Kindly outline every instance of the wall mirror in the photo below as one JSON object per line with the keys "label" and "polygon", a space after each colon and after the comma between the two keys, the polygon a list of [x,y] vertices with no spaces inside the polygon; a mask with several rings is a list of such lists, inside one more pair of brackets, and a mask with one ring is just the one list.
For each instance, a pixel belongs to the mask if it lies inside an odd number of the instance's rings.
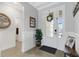
{"label": "wall mirror", "polygon": [[0,13],[0,29],[8,28],[10,26],[11,22],[8,16],[2,13]]}

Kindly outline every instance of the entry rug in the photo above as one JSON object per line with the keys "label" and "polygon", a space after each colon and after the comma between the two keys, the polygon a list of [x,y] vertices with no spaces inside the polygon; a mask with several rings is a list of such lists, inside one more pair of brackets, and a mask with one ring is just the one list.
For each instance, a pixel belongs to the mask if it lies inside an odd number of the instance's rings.
{"label": "entry rug", "polygon": [[55,54],[57,49],[50,47],[46,46],[42,46],[41,48],[40,46],[40,50],[42,50],[48,52],[52,54]]}

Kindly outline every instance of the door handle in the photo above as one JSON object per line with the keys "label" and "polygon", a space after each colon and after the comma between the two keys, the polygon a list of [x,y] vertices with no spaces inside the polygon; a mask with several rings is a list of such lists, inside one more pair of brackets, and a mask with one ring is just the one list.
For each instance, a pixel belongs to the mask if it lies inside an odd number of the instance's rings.
{"label": "door handle", "polygon": [[54,30],[55,34],[57,34],[57,29]]}

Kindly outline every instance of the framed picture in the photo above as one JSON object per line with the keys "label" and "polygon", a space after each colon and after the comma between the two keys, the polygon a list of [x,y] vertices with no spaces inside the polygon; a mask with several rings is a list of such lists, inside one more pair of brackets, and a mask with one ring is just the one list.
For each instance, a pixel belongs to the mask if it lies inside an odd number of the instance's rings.
{"label": "framed picture", "polygon": [[73,14],[73,18],[75,16],[79,9],[79,3],[78,1],[74,9]]}
{"label": "framed picture", "polygon": [[34,17],[30,17],[30,26],[31,28],[35,28],[36,26],[36,19]]}

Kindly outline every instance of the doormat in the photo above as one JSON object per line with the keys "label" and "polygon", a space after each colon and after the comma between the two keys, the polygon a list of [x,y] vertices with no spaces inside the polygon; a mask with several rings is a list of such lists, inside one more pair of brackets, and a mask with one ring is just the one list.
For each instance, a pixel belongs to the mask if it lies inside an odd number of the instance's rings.
{"label": "doormat", "polygon": [[55,54],[57,49],[55,48],[50,47],[46,46],[42,46],[41,48],[40,46],[40,50],[42,50],[48,52],[52,54]]}

